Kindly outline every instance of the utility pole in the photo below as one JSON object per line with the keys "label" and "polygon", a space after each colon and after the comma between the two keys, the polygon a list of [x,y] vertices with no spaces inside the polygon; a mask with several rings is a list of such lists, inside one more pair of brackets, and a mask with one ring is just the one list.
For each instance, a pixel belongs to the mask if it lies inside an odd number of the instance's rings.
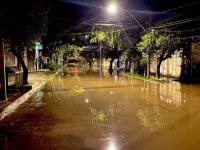
{"label": "utility pole", "polygon": [[150,55],[148,51],[147,53],[147,78],[151,77],[150,76]]}
{"label": "utility pole", "polygon": [[100,48],[99,46],[100,56],[100,71],[102,68],[102,50],[101,41],[100,43]]}
{"label": "utility pole", "polygon": [[6,87],[6,80],[5,65],[5,60],[4,55],[5,57],[4,50],[4,40],[2,39],[0,39],[0,73],[1,71],[0,76],[0,101],[2,100],[6,100],[7,96]]}

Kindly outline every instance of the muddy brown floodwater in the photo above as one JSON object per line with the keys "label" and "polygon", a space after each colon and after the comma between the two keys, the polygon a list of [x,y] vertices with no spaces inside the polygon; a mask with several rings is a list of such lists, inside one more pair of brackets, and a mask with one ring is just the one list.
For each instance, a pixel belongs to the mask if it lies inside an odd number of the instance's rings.
{"label": "muddy brown floodwater", "polygon": [[45,88],[38,92],[27,102],[23,105],[12,115],[0,123],[0,149],[3,150],[195,150],[200,149],[200,85],[182,84],[177,82],[165,83],[158,83],[148,82],[131,78],[120,76],[116,73],[112,76],[106,73],[101,73],[101,77],[97,73],[93,74],[85,74],[73,76],[61,76],[48,83]]}

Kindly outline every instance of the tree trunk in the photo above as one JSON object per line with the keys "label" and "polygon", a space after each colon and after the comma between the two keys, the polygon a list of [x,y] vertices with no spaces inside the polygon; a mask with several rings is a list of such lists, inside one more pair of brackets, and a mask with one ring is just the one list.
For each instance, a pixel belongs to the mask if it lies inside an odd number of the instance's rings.
{"label": "tree trunk", "polygon": [[51,50],[50,56],[51,62],[55,62],[56,61],[55,58],[56,54],[53,48]]}
{"label": "tree trunk", "polygon": [[90,61],[88,61],[89,65],[89,70],[92,70],[93,68],[93,63]]}
{"label": "tree trunk", "polygon": [[5,71],[5,65],[4,50],[4,43],[2,39],[0,39],[0,73],[1,71],[0,76],[0,100],[6,100],[7,96],[6,88],[6,84],[7,80],[6,82]]}
{"label": "tree trunk", "polygon": [[23,85],[27,85],[28,83],[28,68],[26,66],[23,58],[18,58],[18,65],[17,65],[20,69],[22,66],[23,72]]}
{"label": "tree trunk", "polygon": [[109,70],[113,70],[112,67],[113,62],[115,58],[112,58],[110,62],[109,69]]}
{"label": "tree trunk", "polygon": [[125,72],[128,72],[128,59],[126,59],[125,62]]}
{"label": "tree trunk", "polygon": [[156,74],[156,78],[158,78],[159,80],[160,76],[160,68],[162,61],[160,58],[157,62],[157,67]]}
{"label": "tree trunk", "polygon": [[128,63],[127,72],[130,72],[131,70],[131,59],[128,59]]}
{"label": "tree trunk", "polygon": [[24,60],[22,60],[21,63],[23,71],[23,85],[27,85],[28,83],[28,69],[25,64]]}
{"label": "tree trunk", "polygon": [[134,74],[139,74],[139,61],[136,61],[135,64],[137,65],[134,65]]}

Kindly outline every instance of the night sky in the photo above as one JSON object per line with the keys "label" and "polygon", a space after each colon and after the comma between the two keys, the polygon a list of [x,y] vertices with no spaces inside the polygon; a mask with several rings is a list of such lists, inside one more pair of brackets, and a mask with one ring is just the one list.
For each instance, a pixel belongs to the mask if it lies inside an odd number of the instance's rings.
{"label": "night sky", "polygon": [[[116,16],[111,16],[106,12],[107,7],[111,0],[57,0],[51,11],[51,15],[52,19],[55,23],[59,23],[68,25],[73,27],[85,24],[100,23],[108,22],[108,18],[115,18],[116,20],[120,20],[123,25],[127,28],[136,24],[125,11],[131,12],[138,20],[140,22],[146,27],[149,25],[145,25],[150,19],[153,23],[159,21],[170,18],[175,18],[175,20],[191,18],[200,15],[198,10],[200,7],[200,1],[196,0],[156,0],[112,0],[117,3],[119,7],[119,11]],[[119,19],[128,17],[127,19],[121,20]]]}

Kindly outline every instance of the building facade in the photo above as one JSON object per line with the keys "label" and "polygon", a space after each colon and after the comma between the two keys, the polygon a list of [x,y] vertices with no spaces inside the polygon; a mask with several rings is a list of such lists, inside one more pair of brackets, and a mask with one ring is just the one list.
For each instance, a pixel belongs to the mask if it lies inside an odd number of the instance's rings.
{"label": "building facade", "polygon": [[[175,54],[170,57],[172,58],[167,59],[164,61],[162,63],[160,67],[160,71],[161,75],[167,76],[178,77],[179,77],[181,72],[182,56],[181,57],[182,52],[180,51],[181,52],[176,52]],[[157,64],[155,59],[152,59],[151,61],[150,68],[150,72],[152,73],[156,73]]]}

